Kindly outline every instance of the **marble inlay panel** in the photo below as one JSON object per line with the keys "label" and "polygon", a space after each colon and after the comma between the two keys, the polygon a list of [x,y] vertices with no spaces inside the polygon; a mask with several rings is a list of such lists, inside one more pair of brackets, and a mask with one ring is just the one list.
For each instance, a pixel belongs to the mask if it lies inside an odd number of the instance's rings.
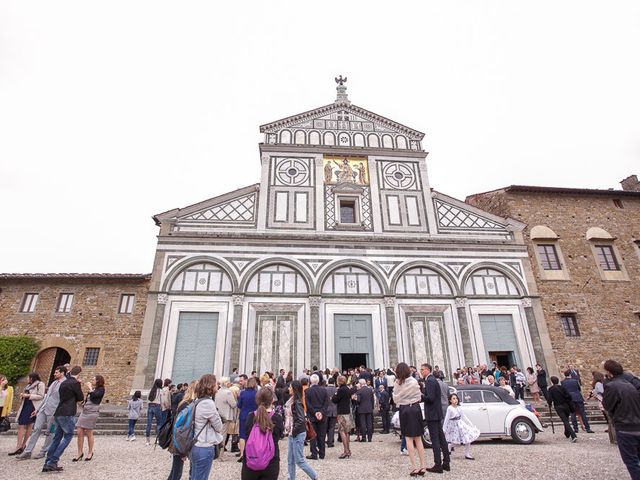
{"label": "marble inlay panel", "polygon": [[262,325],[262,330],[260,350],[260,372],[270,371],[273,361],[273,344],[274,322],[273,320],[263,320]]}
{"label": "marble inlay panel", "polygon": [[279,347],[278,352],[279,360],[279,364],[278,368],[283,368],[287,372],[292,370],[291,365],[291,321],[287,320],[279,321]]}
{"label": "marble inlay panel", "polygon": [[414,345],[415,365],[417,366],[428,361],[425,342],[426,341],[425,336],[424,328],[423,326],[424,322],[420,320],[421,321],[413,321],[412,323],[413,341]]}
{"label": "marble inlay panel", "polygon": [[443,347],[442,337],[440,327],[440,322],[437,320],[430,320],[428,323],[431,342],[431,351],[434,365],[438,365],[442,369],[446,368]]}

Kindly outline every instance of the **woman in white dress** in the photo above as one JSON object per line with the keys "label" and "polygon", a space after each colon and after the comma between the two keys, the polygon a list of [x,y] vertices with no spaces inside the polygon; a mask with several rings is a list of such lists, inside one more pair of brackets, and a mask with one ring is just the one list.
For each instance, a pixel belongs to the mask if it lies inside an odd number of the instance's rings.
{"label": "woman in white dress", "polygon": [[474,460],[474,457],[472,456],[470,444],[477,439],[480,435],[478,428],[474,426],[465,414],[459,407],[459,397],[455,394],[449,395],[449,404],[445,418],[443,428],[447,442],[451,445],[459,445],[463,444],[465,448],[465,458],[469,460]]}

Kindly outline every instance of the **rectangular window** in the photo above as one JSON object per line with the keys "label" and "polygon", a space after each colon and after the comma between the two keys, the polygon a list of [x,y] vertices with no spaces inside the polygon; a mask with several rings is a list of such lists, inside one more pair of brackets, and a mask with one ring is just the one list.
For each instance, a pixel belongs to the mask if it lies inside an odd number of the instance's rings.
{"label": "rectangular window", "polygon": [[562,314],[560,317],[561,323],[565,336],[570,336],[575,337],[580,336],[576,315],[574,314]]}
{"label": "rectangular window", "polygon": [[597,253],[598,261],[602,270],[609,271],[620,271],[620,266],[617,260],[612,246],[606,245],[596,245],[595,248]]}
{"label": "rectangular window", "polygon": [[355,202],[354,200],[340,200],[340,223],[347,224],[352,224],[356,223]]}
{"label": "rectangular window", "polygon": [[71,308],[73,300],[74,294],[72,293],[62,293],[59,297],[57,306],[56,311],[60,313],[67,313],[71,312]]}
{"label": "rectangular window", "polygon": [[614,206],[621,209],[624,208],[622,201],[623,200],[617,199],[613,199]]}
{"label": "rectangular window", "polygon": [[133,313],[133,309],[135,300],[135,294],[122,294],[119,309],[119,313],[124,313],[129,314]]}
{"label": "rectangular window", "polygon": [[101,348],[86,348],[85,351],[83,361],[83,366],[96,366],[98,362],[99,353]]}
{"label": "rectangular window", "polygon": [[537,245],[538,251],[539,256],[541,264],[544,270],[561,270],[560,262],[556,250],[555,245],[549,244],[543,245]]}
{"label": "rectangular window", "polygon": [[36,305],[39,297],[39,293],[26,293],[23,299],[22,304],[20,308],[20,312],[27,313],[31,313],[35,312]]}

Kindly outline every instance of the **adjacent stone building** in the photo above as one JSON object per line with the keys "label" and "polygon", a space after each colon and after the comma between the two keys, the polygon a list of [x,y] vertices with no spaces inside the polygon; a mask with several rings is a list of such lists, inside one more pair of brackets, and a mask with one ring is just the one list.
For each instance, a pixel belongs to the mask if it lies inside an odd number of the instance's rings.
{"label": "adjacent stone building", "polygon": [[82,380],[87,381],[95,374],[104,375],[106,382],[106,402],[117,403],[124,402],[132,384],[146,304],[150,275],[120,274],[0,274],[0,335],[24,335],[33,337],[40,342],[40,350],[34,360],[32,369],[38,372],[45,383],[51,379],[54,367],[61,364],[81,365],[83,369]]}
{"label": "adjacent stone building", "polygon": [[430,360],[449,373],[457,367],[495,360],[502,364],[529,365],[554,362],[520,222],[483,211],[432,189],[427,174],[427,153],[422,148],[423,133],[350,103],[342,77],[338,79],[337,99],[331,104],[263,125],[264,143],[260,143],[260,182],[186,207],[155,215],[159,235],[133,388],[149,389],[155,376],[185,382],[207,371],[225,375],[235,366],[241,371],[286,369],[298,373],[305,367],[391,366],[402,360],[415,364]]}
{"label": "adjacent stone building", "polygon": [[640,331],[640,184],[635,174],[622,182],[623,190],[608,190],[522,186],[514,185],[489,192],[473,195],[467,198],[468,203],[501,216],[509,216],[526,224],[523,232],[537,285],[554,353],[560,369],[571,362],[586,373],[598,368],[601,361],[608,358],[617,359],[627,368],[640,373],[640,349],[637,344]]}

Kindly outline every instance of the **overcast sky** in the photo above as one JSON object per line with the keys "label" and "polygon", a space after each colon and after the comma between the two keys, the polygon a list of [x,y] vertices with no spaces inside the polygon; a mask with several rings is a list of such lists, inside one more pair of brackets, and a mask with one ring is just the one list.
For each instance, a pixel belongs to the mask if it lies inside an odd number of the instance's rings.
{"label": "overcast sky", "polygon": [[335,101],[335,75],[346,75],[349,98],[355,104],[426,133],[425,144],[431,187],[458,198],[511,184],[605,188],[619,188],[619,180],[640,170],[640,2],[516,2],[262,1],[256,2],[66,1],[0,1],[0,200],[2,204],[0,272],[151,272],[156,240],[152,214],[188,205],[259,181],[259,125]]}

